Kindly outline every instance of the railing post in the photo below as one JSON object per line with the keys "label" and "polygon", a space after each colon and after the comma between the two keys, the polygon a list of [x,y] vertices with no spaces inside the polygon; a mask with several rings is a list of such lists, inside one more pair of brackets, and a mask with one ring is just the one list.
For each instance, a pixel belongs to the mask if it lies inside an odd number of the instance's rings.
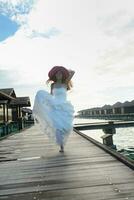
{"label": "railing post", "polygon": [[114,123],[113,121],[109,121],[109,125],[111,125],[111,127],[107,128],[104,128],[103,131],[105,134],[101,137],[103,140],[103,144],[104,144],[111,147],[111,148],[116,149],[116,145],[113,144],[113,134],[117,133],[116,132],[116,129],[113,127],[112,126]]}
{"label": "railing post", "polygon": [[8,128],[8,123],[6,121],[5,126],[5,135],[8,135],[8,131],[9,133]]}
{"label": "railing post", "polygon": [[19,130],[23,129],[23,124],[22,117],[19,117],[18,120]]}

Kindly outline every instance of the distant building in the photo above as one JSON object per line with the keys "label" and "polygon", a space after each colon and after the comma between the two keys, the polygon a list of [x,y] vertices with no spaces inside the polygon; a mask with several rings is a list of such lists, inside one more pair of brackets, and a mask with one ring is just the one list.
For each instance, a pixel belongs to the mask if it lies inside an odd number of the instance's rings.
{"label": "distant building", "polygon": [[[22,109],[24,107],[29,107],[31,106],[30,99],[29,97],[17,97],[15,92],[13,88],[7,88],[3,89],[0,89],[0,121],[1,123],[6,122],[17,121],[20,117],[24,116],[24,113]],[[26,112],[25,113],[26,115]]]}
{"label": "distant building", "polygon": [[119,102],[116,103],[112,105],[105,105],[101,107],[91,108],[90,109],[86,109],[78,111],[78,115],[81,116],[85,116],[89,117],[96,116],[96,117],[103,116],[108,116],[112,115],[110,116],[116,115],[114,116],[119,115],[131,115],[133,114],[134,116],[134,100],[132,101],[127,101],[123,103]]}

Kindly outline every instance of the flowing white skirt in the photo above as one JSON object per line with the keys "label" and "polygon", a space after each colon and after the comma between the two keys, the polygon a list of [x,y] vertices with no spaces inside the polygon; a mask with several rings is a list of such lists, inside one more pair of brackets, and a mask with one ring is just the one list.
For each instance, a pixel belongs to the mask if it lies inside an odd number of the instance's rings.
{"label": "flowing white skirt", "polygon": [[41,90],[39,91],[38,91],[35,97],[34,105],[33,110],[33,114],[36,122],[40,125],[44,133],[47,134],[50,139],[55,142],[59,145],[64,145],[69,135],[72,131],[73,127],[73,120],[74,108],[70,102],[60,96],[60,98],[56,98],[47,92],[48,91]]}

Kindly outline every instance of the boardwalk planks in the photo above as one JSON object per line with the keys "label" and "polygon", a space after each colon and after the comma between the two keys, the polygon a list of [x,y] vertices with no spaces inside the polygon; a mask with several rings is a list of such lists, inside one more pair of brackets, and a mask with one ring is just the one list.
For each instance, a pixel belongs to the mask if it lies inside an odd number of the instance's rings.
{"label": "boardwalk planks", "polygon": [[30,200],[34,199],[39,200],[69,200],[67,199],[76,200],[86,200],[90,199],[95,200],[134,200],[134,174],[132,170],[98,147],[88,141],[74,132],[70,137],[65,148],[65,153],[59,153],[57,146],[49,142],[46,136],[45,137],[35,125],[32,128],[28,129],[21,133],[11,136],[4,140],[0,141],[0,199],[18,200]]}

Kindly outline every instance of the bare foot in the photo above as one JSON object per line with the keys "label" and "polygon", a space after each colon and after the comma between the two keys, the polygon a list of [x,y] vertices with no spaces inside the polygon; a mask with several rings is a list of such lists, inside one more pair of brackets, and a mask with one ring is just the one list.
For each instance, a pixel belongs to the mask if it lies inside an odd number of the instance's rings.
{"label": "bare foot", "polygon": [[61,144],[59,152],[64,152],[64,148]]}
{"label": "bare foot", "polygon": [[63,150],[59,150],[60,153],[61,151],[61,153],[65,151]]}

